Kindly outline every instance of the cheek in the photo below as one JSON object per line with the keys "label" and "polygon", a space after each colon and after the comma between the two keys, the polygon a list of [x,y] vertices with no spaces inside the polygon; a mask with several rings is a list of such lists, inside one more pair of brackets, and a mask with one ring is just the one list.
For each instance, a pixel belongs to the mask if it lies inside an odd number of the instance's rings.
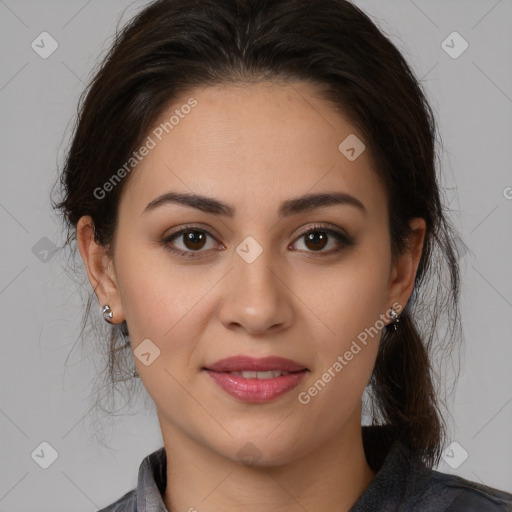
{"label": "cheek", "polygon": [[[145,387],[155,401],[168,399],[173,396],[175,401],[183,392],[180,384],[186,387],[199,369],[195,354],[207,323],[211,317],[214,304],[209,300],[211,289],[219,279],[217,275],[199,272],[197,266],[187,269],[172,263],[171,258],[166,256],[165,251],[153,248],[143,249],[140,244],[132,243],[118,249],[120,256],[116,264],[124,311],[128,326],[135,363]],[[141,351],[147,352],[145,347],[149,347],[149,351],[157,355],[147,367],[138,356]],[[138,346],[146,340],[146,345],[137,350]],[[137,248],[131,250],[128,246]]]}
{"label": "cheek", "polygon": [[308,401],[314,414],[323,415],[328,410],[334,411],[330,420],[326,420],[328,424],[345,416],[357,405],[372,373],[385,321],[380,317],[386,313],[389,306],[386,302],[389,268],[383,250],[364,248],[334,269],[330,269],[328,278],[316,276],[317,287],[308,293],[308,303],[321,320],[320,324],[316,316],[310,314],[311,322],[309,332],[317,332],[318,338],[314,341],[317,349],[315,371],[310,380],[314,386],[307,389],[303,402]]}
{"label": "cheek", "polygon": [[354,272],[348,277],[341,274],[330,284],[336,288],[330,295],[321,314],[324,321],[329,327],[328,335],[321,339],[316,340],[317,352],[315,370],[297,398],[304,410],[302,415],[304,431],[314,429],[319,437],[326,436],[349,419],[360,405],[363,393],[371,377],[378,351],[384,323],[380,316],[385,313],[385,280],[380,275],[387,275],[375,266],[373,272]]}
{"label": "cheek", "polygon": [[385,313],[390,305],[386,304],[388,287],[388,271],[387,262],[381,258],[373,257],[371,251],[362,250],[336,267],[316,274],[313,279],[309,279],[310,286],[301,293],[307,297],[307,303],[316,315],[310,314],[311,320],[320,325],[321,330],[315,329],[326,341],[327,351],[332,359],[333,354],[344,350],[351,342],[359,336],[364,339],[364,333],[369,331],[374,332],[376,327],[382,329],[382,321],[380,315]]}
{"label": "cheek", "polygon": [[185,323],[189,323],[188,316],[198,299],[199,290],[189,285],[190,281],[187,277],[187,273],[172,265],[165,257],[160,250],[140,248],[140,244],[135,243],[131,244],[127,243],[124,248],[120,243],[118,250],[120,256],[116,258],[116,270],[121,292],[121,300],[134,346],[145,338],[153,339],[159,346],[166,337],[172,339],[174,331],[179,331],[180,325],[186,319]]}

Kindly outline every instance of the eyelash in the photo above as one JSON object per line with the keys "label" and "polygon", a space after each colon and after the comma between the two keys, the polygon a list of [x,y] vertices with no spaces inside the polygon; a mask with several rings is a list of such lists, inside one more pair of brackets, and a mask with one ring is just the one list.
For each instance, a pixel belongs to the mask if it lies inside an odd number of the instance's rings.
{"label": "eyelash", "polygon": [[[355,240],[351,237],[335,230],[319,225],[315,225],[300,234],[296,239],[297,240],[311,233],[319,231],[335,238],[342,246],[330,251],[306,251],[313,254],[312,258],[327,256],[340,252],[345,248],[355,245]],[[190,226],[186,226],[182,229],[166,237],[162,241],[162,245],[171,252],[187,258],[194,259],[199,258],[195,254],[202,252],[207,252],[202,250],[196,251],[183,251],[174,247],[172,247],[170,242],[182,235],[189,232],[196,231],[207,235],[215,239],[213,235],[206,230],[205,230],[192,225]]]}

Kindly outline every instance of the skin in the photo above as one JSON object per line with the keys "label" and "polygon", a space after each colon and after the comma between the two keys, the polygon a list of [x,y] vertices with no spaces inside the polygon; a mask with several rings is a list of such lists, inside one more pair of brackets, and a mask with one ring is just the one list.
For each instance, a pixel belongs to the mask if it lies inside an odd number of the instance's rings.
{"label": "skin", "polygon": [[[146,338],[160,349],[160,354],[148,367],[134,356],[140,379],[155,403],[168,461],[166,491],[163,499],[169,511],[236,511],[296,511],[349,510],[375,476],[365,460],[361,434],[361,396],[369,381],[377,354],[380,332],[307,404],[299,403],[298,394],[308,390],[365,329],[375,324],[396,303],[405,306],[411,294],[425,236],[425,220],[413,219],[409,249],[392,265],[386,192],[373,169],[369,147],[354,161],[349,161],[337,148],[350,133],[363,138],[344,115],[320,97],[314,85],[304,82],[289,84],[266,83],[204,87],[190,91],[165,112],[159,122],[166,119],[192,96],[199,104],[146,156],[129,177],[121,198],[112,260],[92,238],[91,218],[82,216],[77,227],[79,249],[100,305],[108,303],[114,313],[113,324],[127,320],[133,351]],[[258,357],[277,355],[296,361],[310,370],[297,388],[263,405],[246,403],[223,392],[201,368],[225,357],[242,354]],[[280,219],[277,211],[282,202],[307,193],[345,191],[365,204],[366,213],[348,204],[329,206]],[[142,215],[145,206],[160,194],[171,191],[208,195],[237,208],[233,218],[206,213],[184,205],[168,204]],[[177,236],[173,246],[196,254],[193,260],[170,252],[161,240],[187,223],[211,233],[202,246]],[[326,245],[308,242],[301,232],[317,223],[351,235],[356,245],[343,247],[330,234]],[[250,264],[237,254],[236,247],[250,235],[264,251]],[[256,447],[259,459],[252,465],[244,465],[236,453],[249,442]]]}

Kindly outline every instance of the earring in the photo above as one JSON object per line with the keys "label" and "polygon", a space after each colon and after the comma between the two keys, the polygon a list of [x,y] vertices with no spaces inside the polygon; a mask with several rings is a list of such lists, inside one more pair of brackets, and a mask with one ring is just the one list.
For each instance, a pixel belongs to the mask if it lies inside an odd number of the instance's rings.
{"label": "earring", "polygon": [[392,307],[390,315],[392,319],[392,322],[387,326],[389,330],[393,329],[391,330],[397,331],[398,329],[399,317],[395,311],[394,310]]}
{"label": "earring", "polygon": [[113,313],[109,305],[107,303],[102,309],[102,314],[105,321],[109,323],[112,323],[111,320],[113,316]]}
{"label": "earring", "polygon": [[[111,320],[113,316],[113,312],[108,304],[107,304],[103,306],[102,310],[102,314],[105,321],[111,324]],[[140,378],[138,373],[137,370],[133,370],[131,378]],[[126,343],[126,347],[130,345],[130,341],[128,336],[126,335],[127,342]],[[122,335],[125,335],[124,331]]]}

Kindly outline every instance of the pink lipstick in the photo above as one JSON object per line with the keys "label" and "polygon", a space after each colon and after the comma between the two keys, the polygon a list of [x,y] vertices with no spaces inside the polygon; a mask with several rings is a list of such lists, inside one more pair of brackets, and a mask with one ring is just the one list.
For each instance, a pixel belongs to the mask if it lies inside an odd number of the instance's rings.
{"label": "pink lipstick", "polygon": [[296,387],[309,370],[304,366],[289,359],[273,356],[257,359],[247,356],[237,356],[220,360],[203,368],[218,386],[230,395],[243,401],[257,403],[266,402],[272,400]]}

